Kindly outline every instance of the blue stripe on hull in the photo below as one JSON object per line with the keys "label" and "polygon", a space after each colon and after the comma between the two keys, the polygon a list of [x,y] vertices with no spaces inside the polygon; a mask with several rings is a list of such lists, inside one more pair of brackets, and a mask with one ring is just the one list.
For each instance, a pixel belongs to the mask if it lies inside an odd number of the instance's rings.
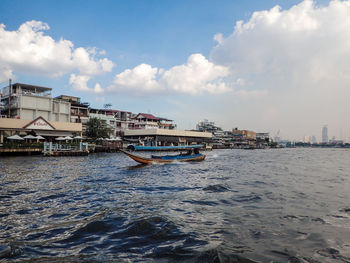
{"label": "blue stripe on hull", "polygon": [[194,158],[202,156],[202,154],[197,154],[193,155],[186,155],[180,156],[182,155],[166,156],[156,156],[152,155],[152,158],[156,159],[169,160],[180,160]]}

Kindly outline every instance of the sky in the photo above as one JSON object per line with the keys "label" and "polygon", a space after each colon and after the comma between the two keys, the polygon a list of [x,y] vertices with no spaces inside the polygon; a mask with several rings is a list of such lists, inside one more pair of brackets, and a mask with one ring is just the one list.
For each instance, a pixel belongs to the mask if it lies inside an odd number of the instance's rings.
{"label": "sky", "polygon": [[174,120],[179,129],[194,129],[199,121],[207,119],[226,130],[237,128],[270,133],[272,137],[278,134],[284,139],[301,140],[305,135],[314,136],[320,141],[322,127],[327,124],[330,138],[350,140],[350,123],[347,119],[350,109],[350,1],[306,0],[302,1],[286,0],[224,0],[218,1],[210,0],[149,0],[81,1],[1,0],[0,5],[0,87],[6,86],[10,77],[13,83],[19,82],[53,88],[53,96],[66,95],[79,96],[83,102],[89,102],[92,107],[103,108],[105,104],[111,104],[113,109],[147,113]]}

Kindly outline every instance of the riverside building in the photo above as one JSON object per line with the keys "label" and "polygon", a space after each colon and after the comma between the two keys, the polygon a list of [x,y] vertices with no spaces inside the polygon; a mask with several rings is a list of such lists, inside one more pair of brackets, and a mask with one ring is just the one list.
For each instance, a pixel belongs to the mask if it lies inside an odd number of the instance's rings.
{"label": "riverside building", "polygon": [[212,143],[214,148],[223,148],[227,147],[225,145],[227,137],[227,133],[223,131],[224,130],[220,127],[216,126],[214,122],[211,122],[206,119],[203,119],[205,120],[199,122],[196,126],[196,130],[203,132],[208,132],[212,134]]}
{"label": "riverside building", "polygon": [[1,114],[2,117],[21,119],[33,120],[40,116],[49,121],[64,122],[70,122],[70,102],[64,101],[58,99],[52,98],[51,93],[52,89],[50,88],[20,83],[16,83],[3,88],[1,100],[3,107]]}
{"label": "riverside building", "polygon": [[81,98],[77,97],[64,95],[60,95],[60,96],[54,98],[62,101],[66,101],[70,103],[70,122],[75,123],[82,123],[83,127],[85,126],[88,121],[89,117],[88,112],[89,103],[81,103]]}
{"label": "riverside building", "polygon": [[43,136],[48,140],[52,140],[56,137],[65,136],[82,135],[82,127],[81,123],[71,123],[70,120],[71,116],[70,111],[71,105],[69,101],[65,101],[57,98],[52,98],[51,94],[52,88],[20,83],[11,84],[10,82],[9,86],[2,88],[1,104],[2,106],[0,116],[0,143],[3,143],[5,137],[11,136],[15,134],[22,135],[30,134]]}
{"label": "riverside building", "polygon": [[140,113],[135,116],[134,121],[134,128],[137,129],[152,129],[156,128],[163,129],[173,129],[177,126],[172,123],[172,120],[167,119],[163,118],[157,117],[151,114]]}

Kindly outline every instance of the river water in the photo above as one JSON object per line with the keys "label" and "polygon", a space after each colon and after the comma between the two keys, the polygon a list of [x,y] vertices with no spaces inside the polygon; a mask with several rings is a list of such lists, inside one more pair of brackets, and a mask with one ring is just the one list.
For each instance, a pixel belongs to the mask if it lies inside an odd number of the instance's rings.
{"label": "river water", "polygon": [[140,166],[121,153],[92,154],[84,157],[1,157],[0,162],[0,262],[240,262],[244,263],[255,262],[350,262],[350,149],[300,149],[246,150],[216,150],[206,153],[208,158],[204,162]]}

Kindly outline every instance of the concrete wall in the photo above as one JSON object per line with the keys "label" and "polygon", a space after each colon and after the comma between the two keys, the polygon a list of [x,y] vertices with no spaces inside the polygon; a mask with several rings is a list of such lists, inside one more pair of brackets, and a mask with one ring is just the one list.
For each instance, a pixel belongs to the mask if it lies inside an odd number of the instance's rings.
{"label": "concrete wall", "polygon": [[19,115],[21,119],[32,120],[40,116],[41,116],[47,120],[51,121],[66,122],[70,122],[70,103],[66,101],[55,100],[50,97],[45,97],[25,95],[18,96],[18,104],[19,110],[18,108]]}
{"label": "concrete wall", "polygon": [[22,119],[28,120],[32,120],[36,118],[34,118],[35,112],[35,111],[27,109],[22,109],[20,117]]}
{"label": "concrete wall", "polygon": [[44,97],[26,96],[21,95],[21,101],[20,108],[35,109],[41,110],[44,111],[51,111],[50,106],[50,98]]}

